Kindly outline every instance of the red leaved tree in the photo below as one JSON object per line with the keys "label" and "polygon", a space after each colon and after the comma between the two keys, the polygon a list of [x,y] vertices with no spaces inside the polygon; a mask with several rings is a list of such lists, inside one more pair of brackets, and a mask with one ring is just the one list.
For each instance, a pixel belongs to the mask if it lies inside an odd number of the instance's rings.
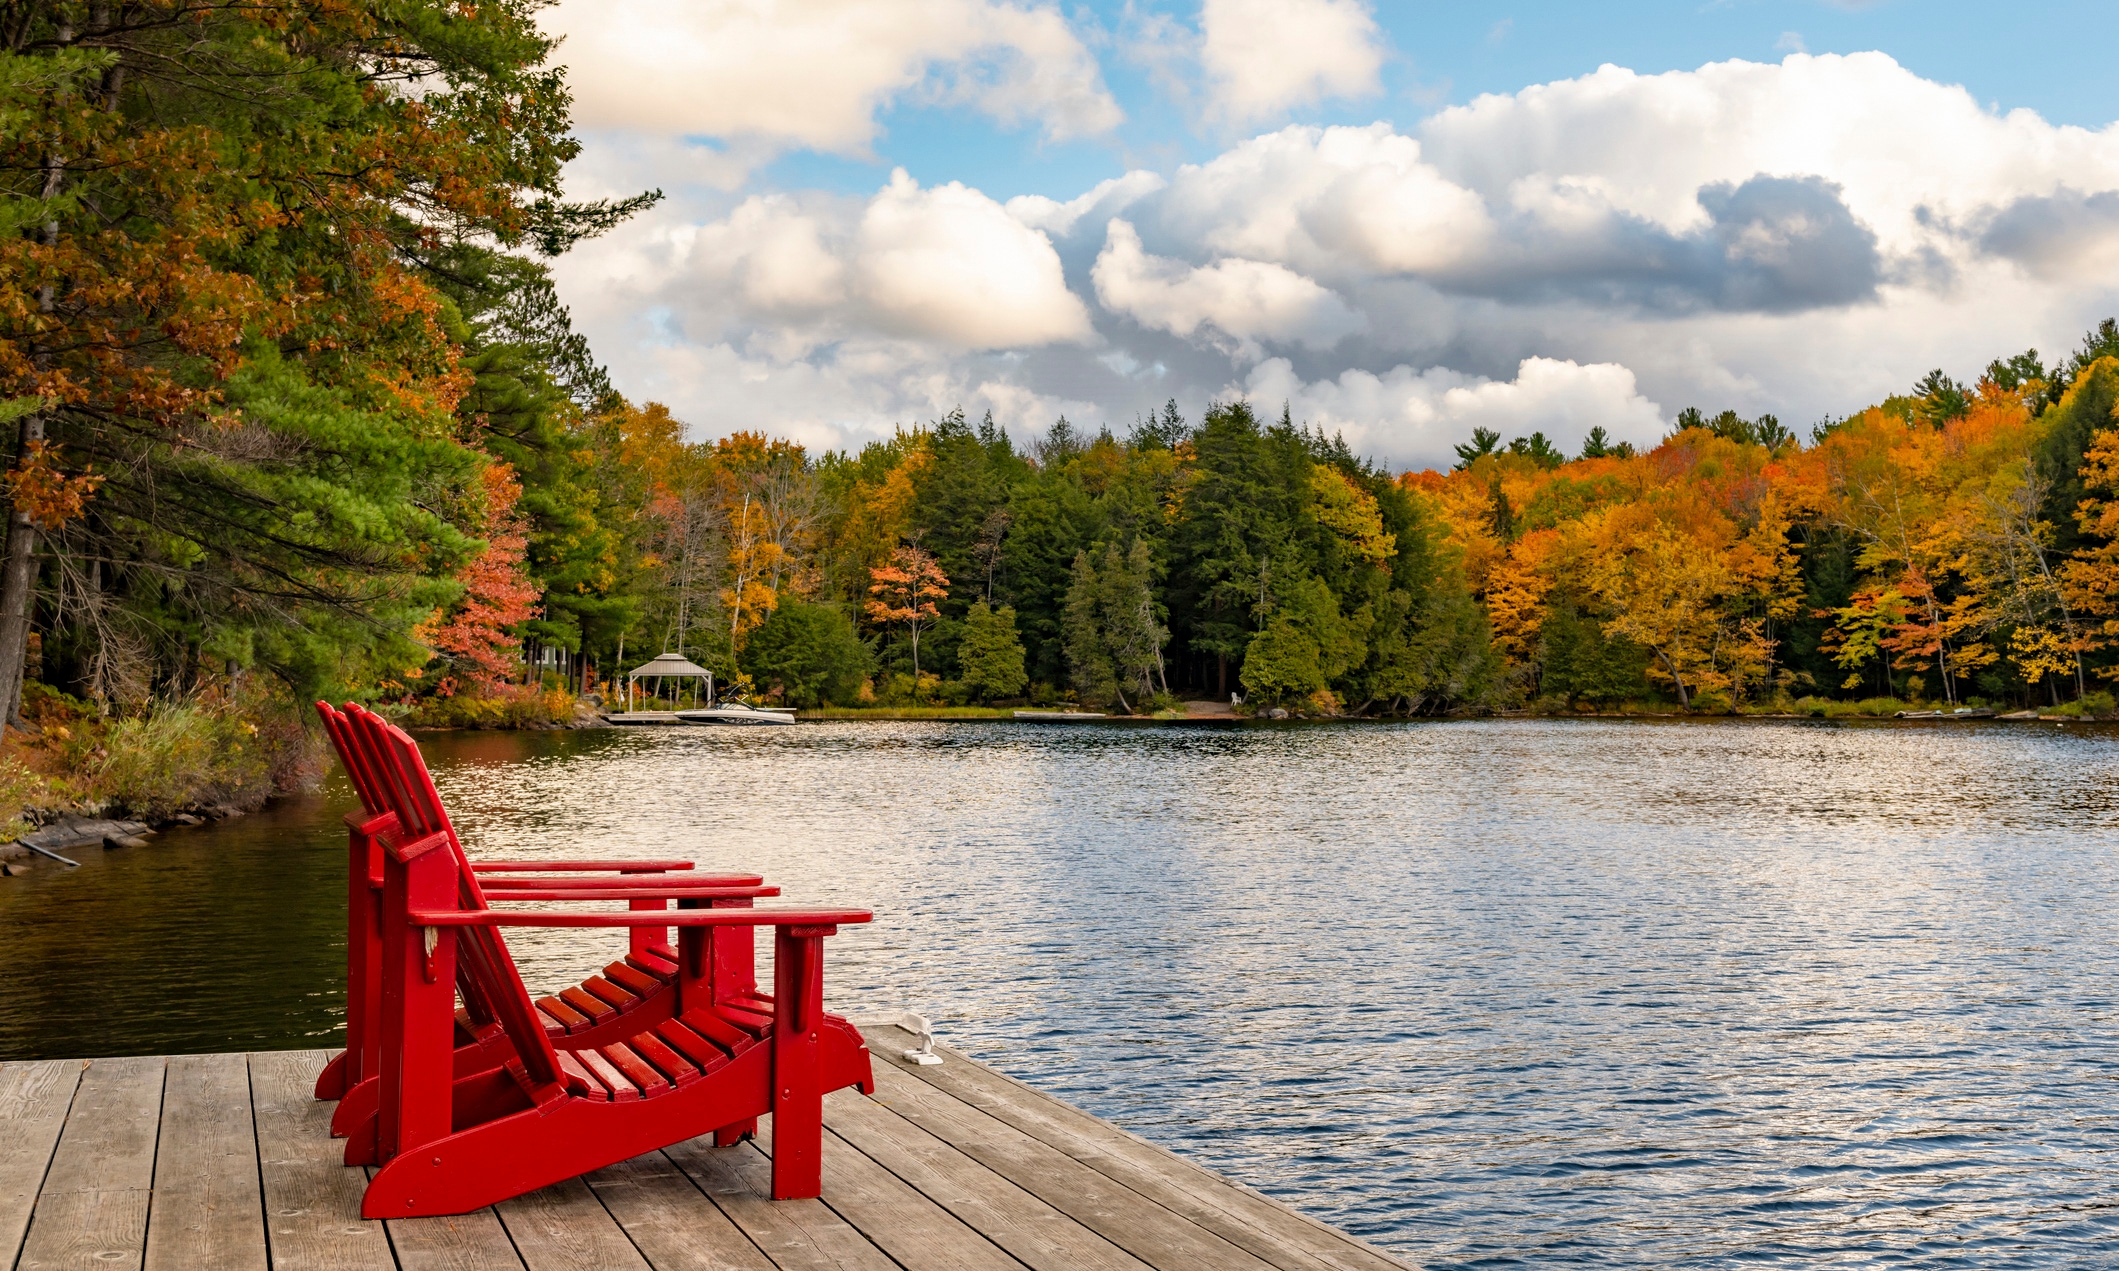
{"label": "red leaved tree", "polygon": [[420,639],[452,665],[440,691],[445,695],[454,692],[456,676],[487,691],[509,679],[519,661],[521,639],[515,629],[535,615],[541,588],[526,571],[527,520],[516,510],[522,489],[512,467],[496,461],[485,468],[482,485],[485,548],[454,575],[466,592],[453,611],[420,633]]}
{"label": "red leaved tree", "polygon": [[881,625],[905,623],[911,641],[914,684],[918,682],[918,646],[921,630],[940,615],[934,601],[946,596],[949,581],[933,556],[912,545],[895,548],[887,564],[871,569],[871,598],[863,608],[868,619]]}

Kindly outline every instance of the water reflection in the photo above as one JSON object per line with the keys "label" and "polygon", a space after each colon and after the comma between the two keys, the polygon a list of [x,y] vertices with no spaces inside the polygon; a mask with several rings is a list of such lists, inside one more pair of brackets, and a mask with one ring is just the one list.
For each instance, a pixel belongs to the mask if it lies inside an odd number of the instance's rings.
{"label": "water reflection", "polygon": [[[784,729],[429,738],[442,786],[476,850],[497,855],[672,854],[764,870],[797,898],[872,905],[879,921],[830,942],[828,975],[841,1008],[921,1008],[956,1043],[1016,1075],[1431,1266],[1871,1261],[1926,1265],[2084,1265],[2114,1244],[2114,870],[2110,852],[2119,734],[2094,728],[1528,722],[1238,730],[847,724]],[[0,1054],[115,1053],[297,1044],[332,1027],[343,787],[302,805],[0,885],[0,931],[12,973],[0,982]],[[608,938],[525,932],[518,943],[527,976],[554,988],[608,947]]]}

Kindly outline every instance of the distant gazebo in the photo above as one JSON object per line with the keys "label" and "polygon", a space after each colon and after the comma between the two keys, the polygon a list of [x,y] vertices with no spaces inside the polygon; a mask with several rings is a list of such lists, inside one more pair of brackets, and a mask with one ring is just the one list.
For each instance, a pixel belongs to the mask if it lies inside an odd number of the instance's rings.
{"label": "distant gazebo", "polygon": [[628,673],[628,712],[633,708],[636,684],[643,679],[656,681],[654,696],[660,696],[660,681],[667,679],[686,680],[703,680],[706,692],[710,697],[712,685],[712,673],[677,653],[664,653]]}

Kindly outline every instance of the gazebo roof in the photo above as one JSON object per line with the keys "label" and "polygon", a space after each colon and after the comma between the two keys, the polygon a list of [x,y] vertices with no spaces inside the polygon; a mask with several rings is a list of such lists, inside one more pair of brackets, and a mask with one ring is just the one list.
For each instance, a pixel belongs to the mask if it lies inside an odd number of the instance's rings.
{"label": "gazebo roof", "polygon": [[629,678],[686,677],[706,678],[711,673],[677,653],[664,653],[649,662],[629,672]]}

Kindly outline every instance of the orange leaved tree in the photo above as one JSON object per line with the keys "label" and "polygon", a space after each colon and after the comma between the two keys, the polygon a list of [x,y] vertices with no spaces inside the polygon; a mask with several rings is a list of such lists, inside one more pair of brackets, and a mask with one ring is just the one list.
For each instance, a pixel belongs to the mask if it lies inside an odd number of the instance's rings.
{"label": "orange leaved tree", "polygon": [[[511,467],[493,462],[481,476],[485,547],[454,574],[465,593],[455,609],[419,634],[427,645],[451,663],[451,674],[486,690],[505,682],[516,668],[521,641],[519,626],[534,617],[541,589],[525,568],[528,523],[517,508],[522,489]],[[455,691],[451,679],[443,680],[443,694]]]}
{"label": "orange leaved tree", "polygon": [[918,647],[921,630],[940,616],[935,601],[948,595],[949,581],[933,556],[915,546],[900,546],[893,551],[888,563],[871,569],[870,599],[863,608],[867,618],[881,626],[904,622],[912,646],[914,682],[918,680]]}

